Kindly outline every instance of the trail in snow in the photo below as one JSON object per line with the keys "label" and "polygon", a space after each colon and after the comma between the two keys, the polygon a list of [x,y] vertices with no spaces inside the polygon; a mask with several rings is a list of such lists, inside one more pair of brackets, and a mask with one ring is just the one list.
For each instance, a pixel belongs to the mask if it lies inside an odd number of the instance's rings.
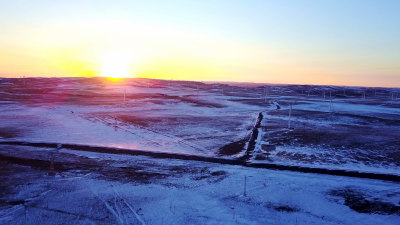
{"label": "trail in snow", "polygon": [[116,187],[112,186],[113,188],[114,193],[121,199],[123,200],[126,205],[135,216],[138,221],[143,225],[145,225],[145,223],[141,217],[137,214],[133,208],[126,200],[126,199],[121,197],[119,193],[115,188]]}

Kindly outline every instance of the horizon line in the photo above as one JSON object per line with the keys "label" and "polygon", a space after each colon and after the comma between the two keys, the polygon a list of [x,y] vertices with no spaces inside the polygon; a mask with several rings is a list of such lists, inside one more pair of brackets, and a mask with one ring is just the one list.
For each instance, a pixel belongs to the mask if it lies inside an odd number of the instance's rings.
{"label": "horizon line", "polygon": [[[383,88],[400,89],[400,85],[399,87],[389,86],[373,86],[353,85],[349,85],[327,84],[321,84],[299,83],[276,83],[249,81],[224,81],[202,80],[193,80],[171,79],[167,79],[153,78],[143,77],[137,76],[139,77],[129,77],[117,78],[120,79],[142,79],[155,80],[170,81],[193,82],[214,83],[218,83],[225,84],[232,83],[243,84],[247,84],[274,85],[285,85],[292,86],[296,85],[311,86],[326,86],[345,87],[349,87],[370,88]],[[49,78],[51,79],[58,78],[109,78],[111,77],[99,76],[34,76],[12,77],[4,77],[0,74],[0,79],[18,79],[41,78],[45,79]]]}

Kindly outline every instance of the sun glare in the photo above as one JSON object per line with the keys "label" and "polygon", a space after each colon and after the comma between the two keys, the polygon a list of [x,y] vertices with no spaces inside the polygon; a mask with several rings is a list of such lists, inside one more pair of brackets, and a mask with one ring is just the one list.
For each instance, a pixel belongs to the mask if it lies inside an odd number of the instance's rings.
{"label": "sun glare", "polygon": [[130,69],[132,62],[131,57],[125,54],[111,54],[104,57],[101,70],[101,76],[105,77],[116,78],[126,78],[131,76],[131,67]]}

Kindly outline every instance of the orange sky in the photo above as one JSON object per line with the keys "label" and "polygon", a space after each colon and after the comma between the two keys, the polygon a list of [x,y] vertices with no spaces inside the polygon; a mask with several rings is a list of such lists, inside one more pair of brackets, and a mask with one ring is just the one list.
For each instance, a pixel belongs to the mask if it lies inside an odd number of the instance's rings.
{"label": "orange sky", "polygon": [[[231,1],[192,3],[178,1],[162,2],[121,1],[117,4],[106,1],[70,1],[66,2],[32,1],[6,1],[1,2],[0,13],[0,76],[5,77],[38,76],[95,76],[142,77],[162,79],[275,83],[322,84],[400,87],[400,44],[399,17],[397,11],[400,7],[395,1],[389,1],[384,4],[368,2],[361,6],[355,1],[338,1],[334,4],[320,1],[303,1],[309,4],[295,3],[288,1],[277,2],[261,1],[247,2]],[[355,5],[359,8],[350,8]]]}

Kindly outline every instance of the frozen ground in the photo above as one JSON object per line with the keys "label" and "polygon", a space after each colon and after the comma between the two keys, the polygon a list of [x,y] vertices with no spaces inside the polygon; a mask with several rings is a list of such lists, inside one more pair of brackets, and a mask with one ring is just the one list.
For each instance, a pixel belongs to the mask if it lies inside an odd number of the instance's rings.
{"label": "frozen ground", "polygon": [[[258,147],[255,162],[267,161],[281,164],[296,165],[305,165],[313,167],[338,168],[361,171],[400,174],[400,109],[398,100],[393,102],[389,97],[386,101],[383,97],[370,97],[370,99],[347,97],[335,98],[331,103],[329,99],[324,99],[320,96],[280,98],[275,102],[279,105],[279,109],[271,110],[264,112],[264,116],[260,130]],[[261,151],[263,144],[272,144],[276,146],[276,150],[268,151]],[[292,106],[290,123],[291,129],[288,129],[290,105]]]}
{"label": "frozen ground", "polygon": [[[177,160],[154,159],[145,157],[89,153],[61,149],[58,153],[52,149],[12,146],[2,146],[0,165],[1,191],[0,224],[363,224],[398,224],[400,217],[400,185],[396,183],[365,179],[267,170],[225,165]],[[49,175],[50,164],[42,159],[48,159],[52,153],[55,161],[55,175]]]}
{"label": "frozen ground", "polygon": [[[110,81],[98,79],[34,79],[26,84],[19,80],[14,80],[17,84],[3,84],[2,88],[0,110],[0,137],[17,140],[74,143],[174,152],[208,155],[216,155],[221,147],[226,144],[245,137],[249,134],[257,113],[265,107],[244,104],[230,101],[221,92],[221,88],[214,88],[214,85],[197,85],[175,82],[170,84],[165,82],[149,80],[135,80],[123,82]],[[53,86],[55,88],[42,88]]]}
{"label": "frozen ground", "polygon": [[[400,89],[319,86],[219,84],[138,79],[114,81],[99,78],[27,79],[0,79],[0,141],[20,141],[80,144],[243,160],[253,163],[266,163],[400,175]],[[0,145],[0,224],[261,224],[398,224],[400,212],[400,183],[337,176],[288,172],[174,159],[155,159],[147,157],[86,152],[63,149],[57,152],[53,149],[22,146]],[[288,125],[290,104],[292,107],[289,130]],[[243,191],[246,176],[246,197]],[[262,112],[259,127],[256,122]],[[54,158],[54,170],[50,162]]]}

